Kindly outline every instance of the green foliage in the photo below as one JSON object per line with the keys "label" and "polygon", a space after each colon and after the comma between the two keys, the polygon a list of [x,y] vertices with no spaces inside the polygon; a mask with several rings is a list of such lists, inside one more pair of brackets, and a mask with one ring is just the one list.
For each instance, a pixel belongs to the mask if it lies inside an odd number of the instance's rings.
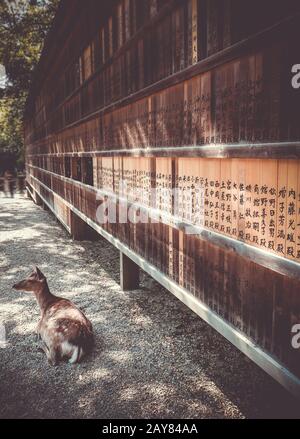
{"label": "green foliage", "polygon": [[0,64],[5,66],[6,74],[7,78],[5,88],[0,91],[0,150],[9,150],[17,154],[22,161],[23,154],[23,132],[22,119],[25,105],[34,69],[39,59],[45,37],[49,29],[59,2],[59,0],[0,0]]}

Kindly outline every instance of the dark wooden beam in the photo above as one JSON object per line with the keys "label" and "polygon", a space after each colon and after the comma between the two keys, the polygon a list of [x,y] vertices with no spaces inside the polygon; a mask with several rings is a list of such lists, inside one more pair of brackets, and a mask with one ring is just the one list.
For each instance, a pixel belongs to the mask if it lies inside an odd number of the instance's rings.
{"label": "dark wooden beam", "polygon": [[120,252],[120,283],[122,291],[129,291],[134,290],[139,288],[139,266],[134,262],[127,256],[122,252]]}

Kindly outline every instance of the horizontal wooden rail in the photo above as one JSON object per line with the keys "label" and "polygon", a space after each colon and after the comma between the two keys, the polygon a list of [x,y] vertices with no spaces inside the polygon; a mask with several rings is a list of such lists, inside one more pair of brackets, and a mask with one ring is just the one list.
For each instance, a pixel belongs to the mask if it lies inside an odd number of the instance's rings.
{"label": "horizontal wooden rail", "polygon": [[[296,397],[300,398],[300,379],[291,372],[247,337],[218,315],[205,304],[195,297],[187,290],[177,284],[145,259],[134,252],[119,240],[115,238],[73,206],[58,196],[65,205],[102,236],[128,257],[153,278],[187,306],[235,346],[248,357]],[[39,183],[54,194],[55,193],[40,182]],[[44,201],[43,197],[39,194]]]}
{"label": "horizontal wooden rail", "polygon": [[[234,252],[243,257],[278,273],[295,279],[300,280],[300,265],[299,263],[250,245],[244,242],[210,230],[200,226],[195,225],[175,216],[139,203],[134,203],[137,209],[145,211],[153,221],[159,222],[185,232],[185,233],[197,235],[201,239],[212,243],[225,250]],[[34,168],[53,176],[61,180],[72,184],[83,189],[93,191],[99,195],[115,197],[119,201],[124,202],[128,201],[130,207],[130,202],[126,198],[105,190],[96,188],[85,184],[40,168],[29,165],[27,166]],[[49,191],[54,193],[59,196],[37,178],[31,175],[30,176]]]}
{"label": "horizontal wooden rail", "polygon": [[[68,232],[69,233],[71,233],[71,229],[70,228],[57,213],[48,201],[43,198],[42,195],[38,194],[43,201],[63,226]],[[34,202],[34,196],[33,194],[34,188],[31,188],[31,186],[27,181],[27,190],[30,195],[31,198]],[[54,195],[58,196],[57,194]],[[49,188],[46,189],[49,190]],[[64,201],[65,203],[65,200]]]}
{"label": "horizontal wooden rail", "polygon": [[188,157],[211,158],[255,158],[259,159],[263,158],[270,159],[300,159],[300,141],[295,142],[276,142],[254,143],[218,144],[201,145],[197,146],[163,147],[138,148],[130,149],[101,150],[93,151],[73,152],[34,154],[28,154],[27,157],[91,157],[114,156],[125,156],[148,157],[156,156],[163,157]]}

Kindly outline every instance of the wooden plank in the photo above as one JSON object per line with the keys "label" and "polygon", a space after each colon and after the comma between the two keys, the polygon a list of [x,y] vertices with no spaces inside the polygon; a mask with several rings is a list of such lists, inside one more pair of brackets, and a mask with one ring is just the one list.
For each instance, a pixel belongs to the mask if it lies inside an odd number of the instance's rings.
{"label": "wooden plank", "polygon": [[297,242],[296,238],[297,222],[297,192],[299,185],[299,161],[288,161],[287,178],[287,191],[286,198],[287,196],[286,225],[285,233],[286,237],[286,257],[293,260],[297,260]]}
{"label": "wooden plank", "polygon": [[300,163],[298,160],[298,187],[297,194],[298,192],[297,199],[297,218],[295,238],[296,240],[296,261],[299,262],[300,260],[300,176],[299,178],[300,172]]}
{"label": "wooden plank", "polygon": [[209,57],[219,51],[219,32],[220,32],[218,16],[218,5],[216,0],[212,0],[207,3],[207,53]]}
{"label": "wooden plank", "polygon": [[288,172],[288,160],[278,161],[278,173],[277,192],[278,202],[277,200],[276,231],[276,251],[278,255],[282,256],[286,256],[286,238],[287,216],[287,194]]}

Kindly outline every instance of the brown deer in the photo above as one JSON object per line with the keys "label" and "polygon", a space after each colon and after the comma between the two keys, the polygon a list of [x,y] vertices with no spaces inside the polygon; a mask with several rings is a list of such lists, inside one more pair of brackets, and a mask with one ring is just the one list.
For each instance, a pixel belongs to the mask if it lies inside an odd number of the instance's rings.
{"label": "brown deer", "polygon": [[41,310],[41,318],[37,328],[37,332],[43,343],[42,348],[45,353],[50,364],[55,365],[61,360],[68,359],[71,364],[79,362],[84,355],[90,352],[93,346],[93,335],[92,324],[78,308],[69,300],[55,296],[50,292],[46,278],[37,266],[29,277],[14,285],[13,288],[17,290],[32,292],[34,293]]}

